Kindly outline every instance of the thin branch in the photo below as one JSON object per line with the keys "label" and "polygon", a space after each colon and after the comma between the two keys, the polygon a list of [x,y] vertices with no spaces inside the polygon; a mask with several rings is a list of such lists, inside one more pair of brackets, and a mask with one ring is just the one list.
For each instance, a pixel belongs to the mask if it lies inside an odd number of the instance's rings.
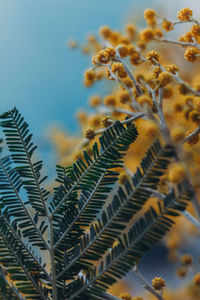
{"label": "thin branch", "polygon": [[195,47],[199,49],[200,49],[200,44],[199,44],[196,42],[185,42],[173,40],[167,39],[153,39],[160,42],[171,43],[169,44],[174,44],[187,47]]}
{"label": "thin branch", "polygon": [[141,274],[137,269],[137,267],[135,267],[134,269],[133,267],[133,272],[141,283],[143,284],[143,287],[156,297],[156,298],[160,300],[164,300],[164,299],[161,294],[157,293],[151,285],[151,284],[147,282],[147,281]]}
{"label": "thin branch", "polygon": [[189,142],[193,137],[200,133],[200,126],[198,127],[192,132],[187,136],[184,138],[183,143]]}
{"label": "thin branch", "polygon": [[56,271],[55,260],[54,243],[53,226],[53,219],[51,219],[49,220],[50,224],[49,230],[50,238],[50,254],[51,272],[52,278],[51,282],[52,286],[52,292],[53,298],[54,300],[58,300],[57,290],[56,279]]}
{"label": "thin branch", "polygon": [[136,80],[132,73],[126,65],[121,59],[118,49],[116,47],[116,53],[117,51],[116,57],[119,62],[122,63],[126,72],[130,78],[132,80],[138,94],[138,95],[142,95],[143,93],[143,92],[139,84]]}
{"label": "thin branch", "polygon": [[188,220],[200,230],[200,222],[188,212],[186,211],[179,211],[179,213],[186,217]]}

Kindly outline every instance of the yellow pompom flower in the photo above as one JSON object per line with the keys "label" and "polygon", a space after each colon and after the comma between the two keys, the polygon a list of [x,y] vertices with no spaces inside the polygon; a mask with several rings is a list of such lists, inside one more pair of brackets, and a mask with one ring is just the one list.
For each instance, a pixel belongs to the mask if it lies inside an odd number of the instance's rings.
{"label": "yellow pompom flower", "polygon": [[157,124],[155,122],[151,121],[147,121],[145,122],[144,133],[145,135],[150,138],[154,138],[158,136],[159,134],[159,128]]}
{"label": "yellow pompom flower", "polygon": [[180,260],[183,265],[187,265],[188,266],[192,264],[193,262],[192,256],[189,254],[185,254],[181,256]]}
{"label": "yellow pompom flower", "polygon": [[84,134],[86,138],[90,140],[94,139],[94,138],[96,134],[94,130],[95,129],[89,128],[87,129],[85,129]]}
{"label": "yellow pompom flower", "polygon": [[200,36],[200,25],[196,24],[194,25],[193,25],[190,31],[191,35],[196,38],[199,38]]}
{"label": "yellow pompom flower", "polygon": [[167,65],[166,68],[167,71],[173,74],[177,74],[175,73],[179,72],[179,68],[174,64],[169,64],[171,65]]}
{"label": "yellow pompom flower", "polygon": [[162,27],[165,31],[169,32],[167,31],[170,31],[174,29],[174,24],[172,22],[165,19],[164,19],[162,23]]}
{"label": "yellow pompom flower", "polygon": [[200,111],[200,97],[194,97],[193,102],[194,108],[198,111]]}
{"label": "yellow pompom flower", "polygon": [[171,132],[171,136],[173,141],[178,142],[184,139],[185,135],[185,129],[182,127],[176,127],[172,129]]}
{"label": "yellow pompom flower", "polygon": [[128,77],[122,79],[123,84],[127,86],[128,88],[132,88],[133,86],[133,81]]}
{"label": "yellow pompom flower", "polygon": [[136,32],[136,29],[134,25],[130,23],[129,25],[128,23],[125,29],[127,34],[131,41],[134,37]]}
{"label": "yellow pompom flower", "polygon": [[170,83],[171,79],[170,73],[169,75],[167,72],[163,72],[159,74],[158,79],[160,83],[161,86],[165,86]]}
{"label": "yellow pompom flower", "polygon": [[195,285],[200,286],[200,273],[196,274],[193,278],[193,281]]}
{"label": "yellow pompom flower", "polygon": [[164,286],[165,288],[165,280],[161,277],[155,277],[152,281],[152,285],[155,290],[161,290]]}
{"label": "yellow pompom flower", "polygon": [[91,107],[95,107],[99,106],[101,102],[101,98],[97,95],[95,95],[91,97],[89,101],[89,103]]}
{"label": "yellow pompom flower", "polygon": [[104,38],[107,39],[111,36],[112,32],[110,28],[108,26],[104,26],[100,28],[99,31],[100,35]]}
{"label": "yellow pompom flower", "polygon": [[105,116],[101,121],[102,126],[105,128],[109,127],[112,123],[111,118],[110,120],[110,116]]}
{"label": "yellow pompom flower", "polygon": [[111,70],[114,74],[117,73],[120,78],[123,78],[127,76],[127,74],[124,67],[122,63],[116,62],[117,63],[113,63],[111,66]]}
{"label": "yellow pompom flower", "polygon": [[117,93],[117,97],[118,97],[120,103],[125,104],[129,103],[131,101],[131,97],[129,92],[125,90],[121,90]]}
{"label": "yellow pompom flower", "polygon": [[131,295],[125,292],[123,293],[121,293],[119,297],[124,300],[131,300],[132,299]]}
{"label": "yellow pompom flower", "polygon": [[169,171],[169,173],[168,177],[169,181],[176,184],[181,182],[184,178],[186,175],[186,171],[185,166],[181,163],[174,163],[171,167]]}
{"label": "yellow pompom flower", "polygon": [[137,102],[142,106],[147,106],[152,107],[153,103],[151,98],[149,96],[145,95],[142,95],[137,98]]}
{"label": "yellow pompom flower", "polygon": [[129,179],[129,175],[124,171],[122,171],[119,176],[119,182],[121,185],[125,184],[128,180]]}
{"label": "yellow pompom flower", "polygon": [[190,20],[191,16],[192,18],[193,12],[189,7],[188,7],[181,9],[177,14],[177,18],[181,21],[186,21]]}
{"label": "yellow pompom flower", "polygon": [[117,49],[119,53],[121,58],[124,58],[128,56],[129,54],[129,49],[127,45],[119,45],[117,48]]}
{"label": "yellow pompom flower", "polygon": [[153,27],[154,26],[156,25],[156,14],[155,10],[151,9],[146,9],[144,12],[144,17],[147,22],[148,25]]}
{"label": "yellow pompom flower", "polygon": [[115,107],[117,103],[116,98],[116,97],[112,95],[108,95],[104,98],[104,102],[105,106]]}
{"label": "yellow pompom flower", "polygon": [[183,266],[182,266],[176,269],[176,276],[182,278],[186,276],[187,274],[187,268]]}
{"label": "yellow pompom flower", "polygon": [[154,50],[152,50],[147,53],[146,54],[146,58],[150,63],[154,64],[156,62],[154,61],[159,61],[160,56],[159,53]]}
{"label": "yellow pompom flower", "polygon": [[188,48],[185,52],[184,57],[186,61],[187,59],[187,61],[192,63],[197,60],[200,52],[195,48],[193,47]]}
{"label": "yellow pompom flower", "polygon": [[153,29],[149,28],[147,28],[143,29],[140,33],[140,37],[141,41],[145,42],[146,43],[150,42],[154,37],[154,33]]}

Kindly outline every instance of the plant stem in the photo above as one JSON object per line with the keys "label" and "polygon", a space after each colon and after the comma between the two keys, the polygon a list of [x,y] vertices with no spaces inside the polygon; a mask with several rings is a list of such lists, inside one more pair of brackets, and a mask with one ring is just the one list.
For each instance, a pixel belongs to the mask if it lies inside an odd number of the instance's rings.
{"label": "plant stem", "polygon": [[157,293],[151,285],[151,284],[147,282],[147,281],[140,273],[137,269],[137,268],[136,266],[133,270],[134,273],[138,279],[143,285],[144,288],[146,289],[158,299],[160,300],[164,300],[164,299],[161,294]]}
{"label": "plant stem", "polygon": [[199,229],[200,229],[200,222],[189,213],[186,211],[179,211],[180,213],[181,214],[186,217],[189,221]]}
{"label": "plant stem", "polygon": [[51,268],[52,278],[51,282],[52,286],[52,290],[53,300],[58,300],[57,294],[56,277],[55,259],[54,245],[53,232],[53,219],[49,219],[50,227],[50,254]]}

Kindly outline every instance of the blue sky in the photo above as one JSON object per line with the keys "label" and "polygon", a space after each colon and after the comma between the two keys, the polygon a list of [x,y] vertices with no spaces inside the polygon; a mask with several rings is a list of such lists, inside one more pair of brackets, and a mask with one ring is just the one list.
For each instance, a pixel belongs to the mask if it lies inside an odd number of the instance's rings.
{"label": "blue sky", "polygon": [[47,128],[48,124],[55,122],[60,123],[64,128],[68,128],[73,131],[75,127],[74,113],[79,106],[84,106],[90,91],[84,88],[82,84],[83,71],[90,65],[90,61],[89,57],[85,57],[78,52],[73,52],[66,48],[66,40],[72,37],[82,42],[87,33],[97,31],[100,25],[104,24],[108,24],[115,28],[120,28],[123,23],[128,10],[131,8],[136,1],[130,0],[123,1],[119,0],[102,0],[100,1],[87,0],[0,0],[0,82],[1,112],[10,109],[16,105],[25,116],[34,131],[41,132]]}

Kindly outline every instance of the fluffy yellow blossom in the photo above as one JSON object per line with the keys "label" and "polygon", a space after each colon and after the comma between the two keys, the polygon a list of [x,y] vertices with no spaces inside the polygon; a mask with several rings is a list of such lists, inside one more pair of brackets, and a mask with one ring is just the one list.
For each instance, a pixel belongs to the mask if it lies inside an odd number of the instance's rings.
{"label": "fluffy yellow blossom", "polygon": [[152,107],[153,103],[151,98],[149,96],[145,95],[142,95],[137,98],[137,102],[142,106],[147,106]]}
{"label": "fluffy yellow blossom", "polygon": [[127,45],[119,45],[117,48],[121,58],[124,58],[128,56],[129,54],[129,49]]}
{"label": "fluffy yellow blossom", "polygon": [[155,122],[151,121],[147,121],[146,123],[145,121],[144,134],[150,138],[154,138],[158,136],[159,134],[159,130],[158,126]]}
{"label": "fluffy yellow blossom", "polygon": [[173,95],[173,91],[172,87],[168,86],[166,87],[164,87],[163,90],[163,97],[164,99],[171,98]]}
{"label": "fluffy yellow blossom", "polygon": [[174,64],[169,64],[171,65],[167,65],[166,68],[167,71],[173,74],[176,74],[176,72],[179,72],[179,68]]}
{"label": "fluffy yellow blossom", "polygon": [[95,107],[99,106],[101,102],[101,98],[97,95],[95,95],[91,97],[89,101],[89,103],[91,107]]}
{"label": "fluffy yellow blossom", "polygon": [[185,95],[189,93],[189,91],[188,87],[184,84],[180,84],[178,88],[178,90],[181,95]]}
{"label": "fluffy yellow blossom", "polygon": [[193,262],[192,256],[189,254],[185,254],[181,256],[180,260],[183,265],[191,265]]}
{"label": "fluffy yellow blossom", "polygon": [[194,24],[191,29],[190,32],[192,36],[198,39],[200,36],[200,26],[198,24]]}
{"label": "fluffy yellow blossom", "polygon": [[101,123],[101,117],[98,115],[93,115],[89,117],[88,120],[88,125],[92,127],[92,128],[96,128],[95,129],[99,127]]}
{"label": "fluffy yellow blossom", "polygon": [[128,45],[129,56],[130,55],[137,53],[138,53],[138,52],[135,46],[130,44],[131,45]]}
{"label": "fluffy yellow blossom", "polygon": [[154,36],[158,38],[162,38],[163,37],[163,33],[161,29],[159,28],[155,28],[154,31]]}
{"label": "fluffy yellow blossom", "polygon": [[123,78],[127,76],[127,74],[122,63],[116,62],[117,63],[113,63],[111,67],[111,71],[115,74],[116,72],[120,78]]}
{"label": "fluffy yellow blossom", "polygon": [[116,97],[112,95],[108,95],[104,98],[104,102],[105,106],[108,106],[115,107],[117,103],[116,98]]}
{"label": "fluffy yellow blossom", "polygon": [[102,64],[100,63],[105,64],[109,62],[109,58],[110,57],[106,56],[105,50],[100,50],[102,51],[99,51],[96,55],[92,57],[92,63],[95,65],[100,64]]}
{"label": "fluffy yellow blossom", "polygon": [[165,86],[170,83],[171,79],[170,73],[169,75],[167,72],[163,72],[159,74],[158,79],[160,83],[161,86]]}
{"label": "fluffy yellow blossom", "polygon": [[195,285],[200,286],[200,273],[196,274],[193,278],[193,281]]}
{"label": "fluffy yellow blossom", "polygon": [[122,185],[126,183],[129,178],[129,175],[124,171],[120,173],[119,178],[119,183]]}
{"label": "fluffy yellow blossom", "polygon": [[193,111],[189,112],[189,119],[195,123],[199,125],[200,123],[200,112],[196,110],[191,110]]}
{"label": "fluffy yellow blossom", "polygon": [[120,90],[117,95],[118,98],[120,103],[125,104],[129,103],[131,100],[130,93],[128,91],[124,90]]}
{"label": "fluffy yellow blossom", "polygon": [[136,65],[140,64],[141,60],[140,55],[138,52],[136,52],[130,55],[130,62],[132,65]]}
{"label": "fluffy yellow blossom", "polygon": [[155,290],[161,290],[164,286],[165,288],[165,280],[161,277],[155,277],[152,281],[152,285]]}
{"label": "fluffy yellow blossom", "polygon": [[172,128],[171,132],[171,136],[173,141],[178,142],[182,140],[183,140],[183,139],[185,136],[185,129],[182,127],[174,127],[176,128]]}
{"label": "fluffy yellow blossom", "polygon": [[194,97],[193,102],[194,108],[198,111],[200,111],[200,97]]}
{"label": "fluffy yellow blossom", "polygon": [[95,76],[95,72],[92,70],[87,70],[84,74],[84,82],[85,86],[89,87],[90,86],[93,84],[96,78]]}
{"label": "fluffy yellow blossom", "polygon": [[186,42],[193,42],[193,37],[191,32],[187,32],[183,37],[183,41]]}
{"label": "fluffy yellow blossom", "polygon": [[154,50],[152,50],[146,53],[146,58],[149,62],[154,64],[156,62],[154,61],[159,61],[160,56],[159,53]]}
{"label": "fluffy yellow blossom", "polygon": [[112,33],[110,28],[108,26],[104,26],[100,28],[99,31],[100,35],[104,38],[107,39],[111,36],[111,32]]}
{"label": "fluffy yellow blossom", "polygon": [[77,48],[78,45],[76,41],[72,40],[70,40],[70,42],[69,40],[67,44],[70,49],[74,49]]}
{"label": "fluffy yellow blossom", "polygon": [[123,84],[127,86],[128,88],[132,88],[133,86],[133,81],[128,77],[122,79]]}
{"label": "fluffy yellow blossom", "polygon": [[115,80],[110,72],[110,71],[108,68],[105,73],[105,77],[109,80]]}
{"label": "fluffy yellow blossom", "polygon": [[159,75],[162,71],[162,69],[160,67],[156,66],[153,70],[153,77],[157,79]]}
{"label": "fluffy yellow blossom", "polygon": [[124,300],[132,300],[132,299],[131,295],[125,292],[123,293],[121,293],[119,297]]}
{"label": "fluffy yellow blossom", "polygon": [[188,48],[185,52],[184,57],[188,62],[193,62],[197,60],[199,55],[199,51],[195,48],[193,47]]}
{"label": "fluffy yellow blossom", "polygon": [[144,300],[144,298],[139,296],[135,296],[137,297],[133,297],[132,300]]}
{"label": "fluffy yellow blossom", "polygon": [[106,116],[102,119],[101,123],[104,128],[105,128],[109,127],[112,123],[111,118],[110,120],[110,116]]}
{"label": "fluffy yellow blossom", "polygon": [[146,43],[150,42],[154,37],[154,33],[153,29],[149,28],[147,28],[143,29],[140,33],[140,37],[141,41],[145,42]]}
{"label": "fluffy yellow blossom", "polygon": [[164,19],[162,23],[162,27],[165,31],[169,32],[167,31],[170,31],[174,29],[174,25],[173,22],[169,21],[165,19]]}
{"label": "fluffy yellow blossom", "polygon": [[191,18],[193,14],[192,10],[188,7],[181,9],[177,14],[177,18],[181,21],[187,21],[191,19],[189,18]]}
{"label": "fluffy yellow blossom", "polygon": [[176,269],[176,276],[182,278],[186,276],[187,274],[187,268],[183,266],[182,266]]}
{"label": "fluffy yellow blossom", "polygon": [[186,171],[185,166],[181,163],[174,163],[171,167],[169,171],[169,173],[168,177],[169,181],[176,184],[182,181],[186,175]]}
{"label": "fluffy yellow blossom", "polygon": [[94,130],[95,129],[89,128],[87,129],[85,129],[84,134],[86,138],[90,140],[94,139],[94,138],[96,134]]}
{"label": "fluffy yellow blossom", "polygon": [[86,124],[87,119],[87,115],[86,112],[82,111],[78,112],[77,116],[78,120],[80,123],[81,124],[83,125]]}
{"label": "fluffy yellow blossom", "polygon": [[136,29],[134,25],[130,23],[129,25],[128,23],[125,29],[127,33],[127,34],[131,41],[134,37],[136,32]]}
{"label": "fluffy yellow blossom", "polygon": [[111,47],[107,47],[104,51],[103,49],[106,58],[110,59],[114,59],[116,54],[116,52],[115,48]]}
{"label": "fluffy yellow blossom", "polygon": [[82,45],[81,50],[83,54],[88,54],[90,52],[90,48],[87,46],[83,46]]}
{"label": "fluffy yellow blossom", "polygon": [[155,18],[156,14],[156,11],[153,9],[148,8],[148,10],[147,8],[144,12],[144,16],[145,20],[146,20],[150,19]]}
{"label": "fluffy yellow blossom", "polygon": [[146,9],[144,12],[144,17],[147,22],[148,25],[153,27],[154,26],[156,25],[156,14],[155,10],[151,9]]}

